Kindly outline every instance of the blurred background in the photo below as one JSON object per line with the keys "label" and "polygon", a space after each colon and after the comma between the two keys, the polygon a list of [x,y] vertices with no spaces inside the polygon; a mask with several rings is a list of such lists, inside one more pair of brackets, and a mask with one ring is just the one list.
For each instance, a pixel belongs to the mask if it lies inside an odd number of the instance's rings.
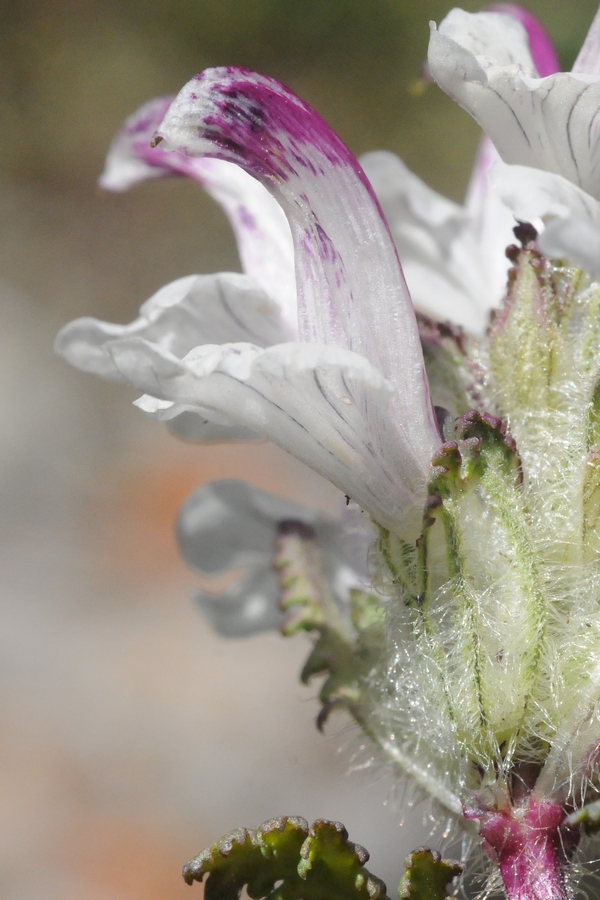
{"label": "blurred background", "polygon": [[[16,900],[130,900],[193,896],[178,874],[184,860],[237,825],[253,826],[278,813],[339,819],[372,853],[372,868],[394,891],[406,853],[426,838],[425,809],[412,809],[401,826],[403,798],[342,717],[332,719],[323,737],[314,728],[317,686],[299,687],[296,676],[308,647],[301,637],[288,642],[272,634],[232,643],[213,636],[190,599],[196,578],[179,562],[171,533],[178,506],[195,487],[214,478],[241,476],[267,489],[326,506],[334,496],[271,445],[199,447],[181,444],[129,405],[135,395],[68,369],[52,352],[53,335],[66,320],[86,314],[124,323],[136,316],[139,305],[162,285],[182,275],[239,268],[235,246],[224,217],[196,186],[183,180],[155,181],[119,197],[101,193],[95,185],[108,144],[126,116],[152,96],[175,92],[197,71],[214,64],[240,64],[277,77],[317,108],[357,154],[376,147],[395,151],[430,185],[456,200],[462,199],[478,138],[477,126],[432,85],[422,94],[411,90],[426,56],[429,19],[441,20],[452,4],[439,0],[96,0],[0,0],[0,110],[3,132],[0,178],[0,394],[3,410],[0,434],[1,621],[0,686],[0,896]],[[595,13],[596,0],[538,0],[529,5],[545,22],[568,69]]]}

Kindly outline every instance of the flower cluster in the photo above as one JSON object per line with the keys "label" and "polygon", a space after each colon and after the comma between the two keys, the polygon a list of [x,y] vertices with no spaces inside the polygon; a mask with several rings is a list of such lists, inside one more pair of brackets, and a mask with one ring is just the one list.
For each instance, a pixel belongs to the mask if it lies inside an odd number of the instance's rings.
{"label": "flower cluster", "polygon": [[334,521],[234,481],[201,487],[181,510],[178,535],[185,560],[207,575],[241,567],[244,576],[217,598],[202,592],[199,601],[219,631],[235,636],[279,624],[287,634],[303,627],[316,637],[302,677],[326,673],[320,724],[339,705],[348,710],[385,756],[463,826],[477,832],[511,899],[562,900],[569,892],[569,867],[584,835],[600,828],[600,430],[600,179],[600,13],[571,73],[562,73],[540,24],[517,7],[502,3],[489,13],[469,14],[455,8],[431,33],[428,68],[437,84],[476,118],[485,133],[464,207],[437,196],[390,153],[369,153],[360,164],[311,107],[272,79],[235,68],[211,69],[193,78],[176,97],[151,102],[129,119],[110,150],[102,185],[119,191],[150,178],[181,174],[196,180],[221,204],[237,236],[244,274],[191,275],[166,286],[143,305],[138,320],[124,327],[83,318],[63,328],[57,350],[79,368],[132,385],[144,393],[137,406],[194,440],[268,438],[330,480],[350,502]]}

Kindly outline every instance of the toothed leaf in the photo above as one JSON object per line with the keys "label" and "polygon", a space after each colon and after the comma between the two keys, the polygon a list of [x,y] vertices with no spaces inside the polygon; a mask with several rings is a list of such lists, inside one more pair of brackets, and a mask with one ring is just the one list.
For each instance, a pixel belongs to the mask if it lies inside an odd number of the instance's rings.
{"label": "toothed leaf", "polygon": [[447,885],[456,877],[462,873],[463,867],[458,861],[441,859],[440,854],[427,848],[418,848],[409,855],[405,861],[406,872],[399,886],[398,893],[400,900],[444,900],[447,896]]}
{"label": "toothed leaf", "polygon": [[350,590],[350,622],[344,617],[333,596],[328,581],[324,576],[321,557],[314,532],[301,522],[281,523],[275,546],[274,566],[280,577],[280,604],[284,610],[293,610],[292,616],[286,621],[282,629],[284,635],[289,636],[301,630],[315,632],[316,640],[301,673],[301,681],[306,684],[314,675],[327,675],[319,694],[323,707],[317,719],[317,725],[321,730],[332,709],[345,708],[360,721],[361,717],[361,694],[366,678],[378,657],[385,638],[383,613],[380,598],[357,590]]}
{"label": "toothed leaf", "polygon": [[319,819],[313,824],[300,852],[301,860],[298,866],[298,873],[309,885],[317,884],[326,889],[324,894],[332,900],[357,897],[366,900],[377,900],[386,896],[386,887],[384,882],[369,873],[364,867],[370,856],[365,848],[348,840],[348,832],[341,823]]}
{"label": "toothed leaf", "polygon": [[385,883],[363,868],[370,856],[362,846],[349,842],[347,831],[340,823],[317,820],[310,829],[304,819],[297,817],[280,817],[267,821],[256,830],[238,829],[203,851],[183,867],[183,877],[188,884],[206,879],[204,897],[208,900],[238,900],[244,887],[252,900],[321,900],[325,896],[331,900],[387,900]]}

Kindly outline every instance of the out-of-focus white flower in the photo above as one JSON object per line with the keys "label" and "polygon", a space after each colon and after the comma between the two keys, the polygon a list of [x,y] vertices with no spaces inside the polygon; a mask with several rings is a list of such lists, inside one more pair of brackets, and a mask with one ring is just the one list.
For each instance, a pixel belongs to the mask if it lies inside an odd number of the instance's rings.
{"label": "out-of-focus white flower", "polygon": [[273,566],[276,538],[282,531],[296,526],[311,534],[319,549],[322,572],[336,601],[342,610],[347,607],[350,588],[364,588],[368,582],[367,555],[374,534],[355,509],[343,508],[341,518],[334,519],[236,480],[211,482],[195,491],[182,507],[177,524],[178,543],[184,559],[193,568],[205,575],[219,575],[230,570],[243,570],[243,576],[219,594],[200,591],[195,597],[217,632],[227,636],[243,636],[282,625],[287,615],[277,605],[282,589]]}

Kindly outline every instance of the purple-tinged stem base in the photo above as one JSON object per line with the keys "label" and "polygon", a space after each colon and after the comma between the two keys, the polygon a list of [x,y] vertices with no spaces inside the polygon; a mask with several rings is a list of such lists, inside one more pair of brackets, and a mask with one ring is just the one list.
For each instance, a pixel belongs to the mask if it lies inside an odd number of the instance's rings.
{"label": "purple-tinged stem base", "polygon": [[473,812],[469,811],[466,817],[479,819],[484,849],[498,864],[505,887],[507,900],[568,900],[564,878],[565,855],[560,839],[559,828],[564,819],[564,810],[556,804],[549,801],[538,802],[531,797],[529,803],[520,809],[508,806],[504,809]]}

